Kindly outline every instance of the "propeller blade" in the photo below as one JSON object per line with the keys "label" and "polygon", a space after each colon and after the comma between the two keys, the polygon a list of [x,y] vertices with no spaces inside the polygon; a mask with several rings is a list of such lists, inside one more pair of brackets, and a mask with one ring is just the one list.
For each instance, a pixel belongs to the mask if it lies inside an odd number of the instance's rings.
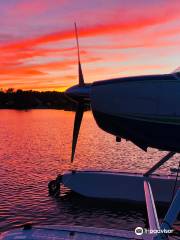
{"label": "propeller blade", "polygon": [[[74,127],[73,132],[72,149],[71,158],[71,162],[73,162],[76,148],[79,132],[83,116],[84,108],[84,103],[81,101],[77,101],[77,108],[75,116]],[[81,87],[83,87],[85,85],[84,80],[81,64],[80,57],[79,44],[77,28],[76,23],[74,23],[75,27],[75,31],[77,47],[78,59],[78,68],[79,82],[78,86]]]}
{"label": "propeller blade", "polygon": [[78,65],[79,65],[78,69],[79,67],[78,72],[79,70],[79,86],[84,86],[85,84],[84,83],[84,79],[81,66],[81,65],[80,61]]}
{"label": "propeller blade", "polygon": [[80,55],[79,45],[78,34],[76,23],[77,22],[74,23],[75,29],[75,33],[77,46],[78,60],[78,64],[79,78],[79,86],[84,86],[84,79],[81,66]]}
{"label": "propeller blade", "polygon": [[74,125],[73,134],[72,147],[71,162],[73,162],[75,153],[76,146],[78,137],[81,124],[83,116],[84,108],[84,103],[80,102],[79,101],[77,108],[75,118]]}

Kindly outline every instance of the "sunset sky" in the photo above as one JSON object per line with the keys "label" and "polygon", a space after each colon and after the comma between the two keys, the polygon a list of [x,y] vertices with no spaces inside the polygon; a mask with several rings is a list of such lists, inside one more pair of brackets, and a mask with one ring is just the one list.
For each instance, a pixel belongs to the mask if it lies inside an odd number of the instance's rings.
{"label": "sunset sky", "polygon": [[78,27],[81,57],[82,64],[85,80],[87,82],[125,76],[158,73],[167,73],[171,72],[180,65],[180,0],[111,0],[30,0],[0,0],[0,21],[1,25],[0,32],[0,88],[6,89],[11,88],[17,89],[52,90],[63,91],[68,87],[77,83],[77,55],[74,28],[74,21],[77,22]]}

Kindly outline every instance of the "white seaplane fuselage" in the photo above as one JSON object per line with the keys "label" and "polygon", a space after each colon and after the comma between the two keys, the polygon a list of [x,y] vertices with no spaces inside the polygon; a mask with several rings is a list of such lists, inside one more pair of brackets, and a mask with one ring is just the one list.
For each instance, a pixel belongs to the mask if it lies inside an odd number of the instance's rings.
{"label": "white seaplane fuselage", "polygon": [[91,106],[94,117],[99,127],[105,131],[114,135],[131,141],[138,146],[145,150],[147,147],[151,147],[168,151],[180,152],[180,80],[174,74],[165,74],[163,75],[141,76],[133,77],[129,77],[96,82],[92,84],[90,92]]}
{"label": "white seaplane fuselage", "polygon": [[[174,152],[180,152],[180,80],[178,74],[163,74],[161,75],[155,75],[128,77],[107,80],[95,82],[91,85],[79,86],[78,85],[68,89],[67,94],[73,98],[80,97],[80,99],[89,100],[94,117],[99,127],[105,131],[119,138],[123,138],[132,142],[143,150],[147,150],[148,146],[162,150]],[[100,171],[78,171],[65,173],[62,177],[63,184],[75,192],[87,197],[128,201],[145,202],[143,184],[146,178],[143,174],[129,173],[120,173]],[[173,190],[175,185],[175,176],[164,176],[152,175],[148,177],[151,184],[154,195],[155,201],[165,203],[169,203],[172,199]],[[180,187],[180,181],[177,180],[176,188]]]}

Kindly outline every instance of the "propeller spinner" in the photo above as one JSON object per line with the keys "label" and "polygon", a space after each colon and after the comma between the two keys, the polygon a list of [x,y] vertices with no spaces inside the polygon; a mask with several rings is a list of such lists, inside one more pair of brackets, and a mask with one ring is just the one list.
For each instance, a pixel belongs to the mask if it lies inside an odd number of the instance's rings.
{"label": "propeller spinner", "polygon": [[71,100],[76,102],[77,103],[77,107],[75,116],[73,133],[72,146],[71,158],[71,162],[73,162],[79,133],[80,128],[85,108],[85,103],[88,102],[89,102],[90,92],[90,88],[91,84],[85,84],[83,75],[82,70],[80,58],[79,44],[77,28],[76,23],[75,24],[75,31],[77,47],[78,55],[78,67],[79,81],[78,85],[72,86],[71,88],[67,89],[65,93]]}

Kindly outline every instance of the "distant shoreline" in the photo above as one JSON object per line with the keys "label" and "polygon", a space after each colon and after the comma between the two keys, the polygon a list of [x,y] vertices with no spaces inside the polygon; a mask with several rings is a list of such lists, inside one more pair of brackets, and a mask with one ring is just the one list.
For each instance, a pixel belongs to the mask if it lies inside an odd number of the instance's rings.
{"label": "distant shoreline", "polygon": [[[69,111],[75,111],[76,109],[76,103],[71,101],[65,96],[64,92],[50,91],[41,92],[35,91],[30,90],[28,91],[19,90],[15,91],[13,89],[9,89],[5,92],[0,90],[0,109],[9,109],[20,110],[41,109],[53,109]],[[89,109],[88,105],[87,107],[87,111]]]}

